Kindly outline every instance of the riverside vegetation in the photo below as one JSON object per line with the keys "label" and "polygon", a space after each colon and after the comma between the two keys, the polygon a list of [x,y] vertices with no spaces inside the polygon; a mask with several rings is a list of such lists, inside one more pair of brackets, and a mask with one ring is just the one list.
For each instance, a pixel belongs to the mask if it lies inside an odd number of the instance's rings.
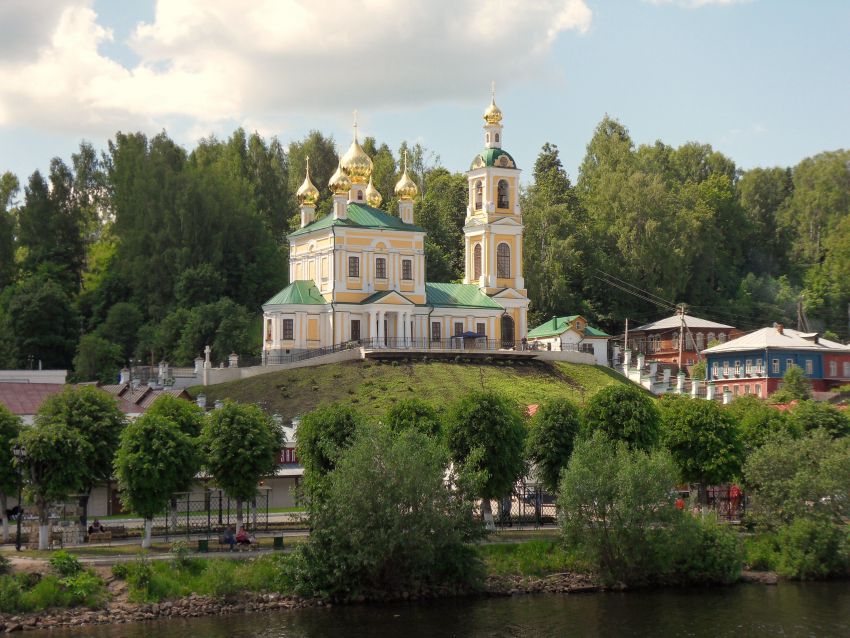
{"label": "riverside vegetation", "polygon": [[[306,604],[522,591],[575,591],[667,585],[726,584],[737,581],[743,568],[771,570],[791,579],[847,577],[850,560],[847,525],[850,485],[850,440],[831,412],[825,417],[816,410],[782,413],[750,399],[725,406],[680,396],[657,401],[636,387],[615,385],[601,391],[580,408],[559,399],[543,405],[529,422],[508,398],[486,390],[464,395],[442,413],[421,399],[402,400],[377,421],[339,403],[325,406],[303,417],[297,449],[306,471],[301,498],[311,520],[311,535],[291,552],[235,561],[191,556],[185,545],[176,544],[170,561],[137,560],[115,566],[109,578],[83,568],[75,558],[61,551],[53,555],[50,573],[39,577],[23,574],[0,575],[0,610],[8,614],[71,606],[105,608],[107,621],[116,603],[108,600],[117,581],[126,584],[128,603],[138,605],[126,618],[279,608]],[[482,496],[493,496],[527,470],[531,459],[547,482],[556,477],[560,528],[514,543],[491,542],[477,506]],[[744,531],[675,507],[675,486],[687,476],[709,477],[713,481],[741,481],[753,499]],[[497,442],[482,425],[495,419],[501,425]],[[616,405],[616,422],[605,415]],[[707,435],[713,444],[698,444]]]}

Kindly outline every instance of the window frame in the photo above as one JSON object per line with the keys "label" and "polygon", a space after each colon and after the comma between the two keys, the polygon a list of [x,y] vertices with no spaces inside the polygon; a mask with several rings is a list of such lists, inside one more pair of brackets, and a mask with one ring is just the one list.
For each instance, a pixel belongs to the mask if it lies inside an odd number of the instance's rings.
{"label": "window frame", "polygon": [[281,341],[294,341],[294,318],[283,318],[281,321]]}
{"label": "window frame", "polygon": [[361,338],[361,323],[360,319],[350,319],[350,340],[355,341],[359,341]]}
{"label": "window frame", "polygon": [[779,358],[773,358],[771,361],[771,374],[780,374],[781,370],[781,362]]}
{"label": "window frame", "polygon": [[441,332],[442,322],[438,321],[431,321],[431,327],[430,334],[432,342],[437,342],[441,341]]}
{"label": "window frame", "polygon": [[838,362],[834,360],[830,360],[829,363],[829,376],[833,377],[837,377],[838,375]]}
{"label": "window frame", "polygon": [[384,256],[375,256],[375,279],[386,280],[388,279],[388,271],[387,258]]}
{"label": "window frame", "polygon": [[453,324],[454,337],[458,337],[463,335],[464,329],[464,321],[454,321]]}
{"label": "window frame", "polygon": [[510,185],[506,179],[499,179],[497,183],[497,208],[504,209],[510,209]]}
{"label": "window frame", "polygon": [[360,258],[357,256],[348,256],[348,267],[347,274],[348,278],[356,279],[360,279]]}
{"label": "window frame", "polygon": [[814,369],[813,360],[811,359],[806,359],[805,362],[805,374],[809,375],[813,375],[814,373]]}
{"label": "window frame", "polygon": [[413,260],[409,258],[403,258],[402,261],[402,277],[401,277],[403,281],[411,281],[414,279],[413,274]]}
{"label": "window frame", "polygon": [[496,252],[496,264],[497,278],[502,279],[510,279],[512,270],[511,258],[512,256],[511,246],[506,242],[501,242],[497,245]]}
{"label": "window frame", "polygon": [[475,211],[479,211],[483,209],[483,180],[477,179],[473,186],[473,208]]}
{"label": "window frame", "polygon": [[481,242],[476,242],[473,248],[473,278],[477,281],[482,275],[483,248]]}

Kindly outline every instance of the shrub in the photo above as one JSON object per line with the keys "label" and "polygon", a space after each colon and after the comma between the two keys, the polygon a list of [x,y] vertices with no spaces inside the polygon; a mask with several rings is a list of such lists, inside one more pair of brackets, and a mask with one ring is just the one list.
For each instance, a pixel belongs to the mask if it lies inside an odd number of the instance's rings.
{"label": "shrub", "polygon": [[214,596],[226,598],[232,597],[241,590],[240,584],[234,576],[235,566],[231,561],[225,560],[210,560],[202,574],[202,588],[204,592]]}
{"label": "shrub", "polygon": [[71,606],[72,599],[71,595],[62,584],[61,580],[57,577],[53,575],[47,575],[40,580],[30,589],[24,592],[22,598],[22,605],[25,610],[41,610],[56,607],[58,608]]}
{"label": "shrub", "polygon": [[20,580],[14,576],[4,575],[0,577],[0,612],[5,613],[15,613],[23,610],[23,591]]}
{"label": "shrub", "polygon": [[72,606],[76,605],[95,606],[99,605],[105,598],[105,589],[103,581],[97,575],[90,571],[82,571],[59,581],[66,591],[69,599],[67,603]]}
{"label": "shrub", "polygon": [[557,491],[559,477],[562,469],[567,464],[573,449],[574,441],[580,430],[580,414],[578,409],[571,401],[556,398],[541,404],[533,418],[526,442],[527,457],[536,464],[537,476],[549,492]]}
{"label": "shrub", "polygon": [[749,538],[745,541],[746,563],[750,569],[764,571],[771,570],[775,570],[778,562],[779,546],[776,534],[772,533],[764,533]]}
{"label": "shrub", "polygon": [[669,579],[689,584],[728,584],[736,581],[740,575],[744,554],[740,538],[736,531],[719,523],[715,517],[695,518],[684,512],[678,521],[670,529],[671,544],[670,548],[673,561]]}
{"label": "shrub", "polygon": [[848,568],[848,549],[847,532],[841,527],[828,522],[803,519],[799,519],[780,530],[778,536],[779,553],[776,570],[783,576],[794,579],[805,580],[829,577],[846,573]]}
{"label": "shrub", "polygon": [[632,384],[619,384],[604,388],[588,401],[583,415],[585,435],[588,437],[598,430],[606,434],[609,438],[626,442],[632,449],[651,450],[658,441],[660,429],[660,413],[653,400],[646,392]]}
{"label": "shrub", "polygon": [[111,571],[113,577],[120,580],[127,580],[130,570],[130,566],[125,563],[118,563],[112,566]]}
{"label": "shrub", "polygon": [[60,575],[64,577],[72,576],[82,571],[83,567],[78,559],[64,550],[59,550],[53,554],[49,561],[50,566]]}
{"label": "shrub", "polygon": [[0,575],[7,574],[11,572],[11,561],[4,555],[0,554]]}
{"label": "shrub", "polygon": [[385,419],[386,424],[393,430],[397,432],[412,428],[416,429],[427,435],[437,436],[441,432],[442,426],[438,413],[431,404],[416,398],[410,398],[399,401],[388,410]]}

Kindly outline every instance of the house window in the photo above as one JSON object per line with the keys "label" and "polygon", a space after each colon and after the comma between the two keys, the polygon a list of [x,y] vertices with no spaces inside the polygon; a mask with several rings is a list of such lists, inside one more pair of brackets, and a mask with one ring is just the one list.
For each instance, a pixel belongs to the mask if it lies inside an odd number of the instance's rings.
{"label": "house window", "polygon": [[375,263],[375,275],[377,279],[387,279],[387,262],[386,258],[381,257],[377,257]]}
{"label": "house window", "polygon": [[282,340],[293,340],[294,336],[294,319],[282,319]]}
{"label": "house window", "polygon": [[357,278],[360,276],[359,269],[359,257],[348,257],[348,277]]}
{"label": "house window", "polygon": [[704,349],[704,334],[702,333],[697,333],[696,338],[696,342],[697,350],[700,351]]}
{"label": "house window", "polygon": [[266,323],[266,340],[271,342],[272,338],[272,320],[267,318]]}
{"label": "house window", "polygon": [[716,379],[717,378],[719,377],[719,366],[717,362],[712,363],[712,377]]}
{"label": "house window", "polygon": [[830,361],[829,364],[829,374],[832,378],[837,376],[837,362],[835,361]]}
{"label": "house window", "polygon": [[843,362],[843,377],[850,377],[850,362]]}
{"label": "house window", "polygon": [[481,277],[482,271],[482,247],[481,243],[476,243],[473,250],[473,277],[476,281]]}
{"label": "house window", "polygon": [[486,332],[485,323],[481,322],[477,322],[479,323],[476,323],[476,333],[480,336],[485,336]]}
{"label": "house window", "polygon": [[695,350],[696,347],[693,335],[689,332],[687,334],[686,341],[687,345],[686,349],[689,350]]}
{"label": "house window", "polygon": [[741,364],[740,360],[736,360],[734,365],[735,367],[735,375],[738,376],[741,374]]}
{"label": "house window", "polygon": [[715,334],[712,332],[711,332],[707,334],[707,341],[709,345],[715,340]]}
{"label": "house window", "polygon": [[464,326],[463,322],[454,322],[454,336],[462,336],[462,335],[464,331]]}
{"label": "house window", "polygon": [[760,358],[756,360],[756,372],[760,374],[764,372],[763,364],[763,360]]}
{"label": "house window", "polygon": [[755,395],[759,397],[761,397],[761,386],[760,384],[756,384],[755,387]]}
{"label": "house window", "polygon": [[433,321],[431,325],[431,341],[441,341],[441,323],[437,321]]}
{"label": "house window", "polygon": [[413,280],[412,271],[412,260],[408,259],[402,259],[402,280]]}
{"label": "house window", "polygon": [[719,339],[720,343],[725,343],[727,339],[727,337],[726,333],[720,333],[719,335]]}
{"label": "house window", "polygon": [[813,361],[810,359],[806,359],[805,366],[805,370],[807,375],[812,375],[813,373]]}
{"label": "house window", "polygon": [[736,386],[733,386],[733,392],[734,396],[738,396],[740,387],[738,385],[734,385]]}
{"label": "house window", "polygon": [[350,340],[357,341],[361,339],[361,329],[360,320],[356,320],[352,319],[350,325]]}
{"label": "house window", "polygon": [[750,375],[748,374],[752,374],[752,360],[748,358],[745,362],[745,374]]}
{"label": "house window", "polygon": [[497,187],[498,203],[498,208],[509,208],[509,197],[508,193],[509,191],[508,182],[505,180],[499,180]]}
{"label": "house window", "polygon": [[777,358],[773,359],[772,360],[772,373],[775,374],[779,374],[780,372],[780,360]]}
{"label": "house window", "polygon": [[482,210],[483,194],[483,184],[481,180],[477,180],[474,186],[474,210]]}
{"label": "house window", "polygon": [[745,395],[749,395],[750,393],[750,386],[749,384],[745,384],[744,387],[744,393]]}
{"label": "house window", "polygon": [[729,373],[729,362],[724,360],[723,365],[723,375],[728,377]]}
{"label": "house window", "polygon": [[790,369],[790,368],[794,367],[795,363],[794,364],[794,359],[790,358],[786,358],[786,370]]}
{"label": "house window", "polygon": [[497,278],[511,278],[511,264],[510,247],[505,243],[500,243],[497,248]]}

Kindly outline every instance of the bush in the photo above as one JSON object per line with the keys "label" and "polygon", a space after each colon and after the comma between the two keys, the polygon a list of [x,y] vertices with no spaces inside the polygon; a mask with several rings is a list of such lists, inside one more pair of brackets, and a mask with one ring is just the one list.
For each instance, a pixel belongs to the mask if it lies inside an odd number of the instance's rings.
{"label": "bush", "polygon": [[670,531],[672,563],[669,580],[690,584],[728,584],[734,582],[739,578],[744,555],[743,549],[738,532],[719,523],[715,517],[695,518],[684,512]]}
{"label": "bush", "polygon": [[71,595],[62,584],[60,579],[53,575],[47,575],[40,580],[29,590],[24,592],[22,598],[22,603],[23,609],[30,611],[52,608],[59,608],[71,606]]}
{"label": "bush", "polygon": [[112,566],[111,571],[113,577],[120,580],[127,580],[130,570],[130,566],[125,563],[118,563]]}
{"label": "bush", "polygon": [[50,566],[60,575],[64,577],[72,576],[82,571],[83,567],[78,559],[64,550],[59,550],[53,554],[49,561]]}
{"label": "bush", "polygon": [[20,580],[14,576],[4,575],[0,577],[0,612],[5,613],[16,613],[24,610],[23,603],[23,590]]}
{"label": "bush", "polygon": [[202,575],[203,591],[210,595],[226,598],[231,598],[242,589],[241,585],[234,576],[235,566],[231,561],[223,560],[211,560],[207,565]]}
{"label": "bush", "polygon": [[763,533],[747,539],[745,543],[746,560],[746,564],[750,569],[764,571],[775,570],[778,562],[779,551],[779,546],[776,534],[772,533]]}
{"label": "bush", "polygon": [[81,571],[74,575],[65,578],[60,581],[68,596],[68,602],[69,606],[83,605],[91,607],[96,606],[103,602],[106,593],[103,581],[97,575],[90,571]]}
{"label": "bush", "polygon": [[612,439],[626,442],[632,449],[649,450],[656,445],[659,437],[661,416],[654,400],[643,390],[631,384],[619,384],[604,388],[590,399],[586,405],[583,417],[585,435],[589,438],[595,431],[601,431]]}
{"label": "bush", "polygon": [[580,414],[578,408],[567,399],[555,398],[543,403],[533,417],[526,442],[527,457],[535,463],[538,478],[549,492],[556,492],[561,471],[568,461],[572,452],[575,440],[580,428]]}
{"label": "bush", "polygon": [[7,574],[11,572],[11,561],[4,555],[0,554],[0,575]]}
{"label": "bush", "polygon": [[840,526],[826,522],[803,519],[799,519],[780,530],[778,536],[779,555],[777,562],[777,570],[779,574],[788,578],[803,580],[816,579],[845,574],[848,568],[848,547],[847,532]]}

